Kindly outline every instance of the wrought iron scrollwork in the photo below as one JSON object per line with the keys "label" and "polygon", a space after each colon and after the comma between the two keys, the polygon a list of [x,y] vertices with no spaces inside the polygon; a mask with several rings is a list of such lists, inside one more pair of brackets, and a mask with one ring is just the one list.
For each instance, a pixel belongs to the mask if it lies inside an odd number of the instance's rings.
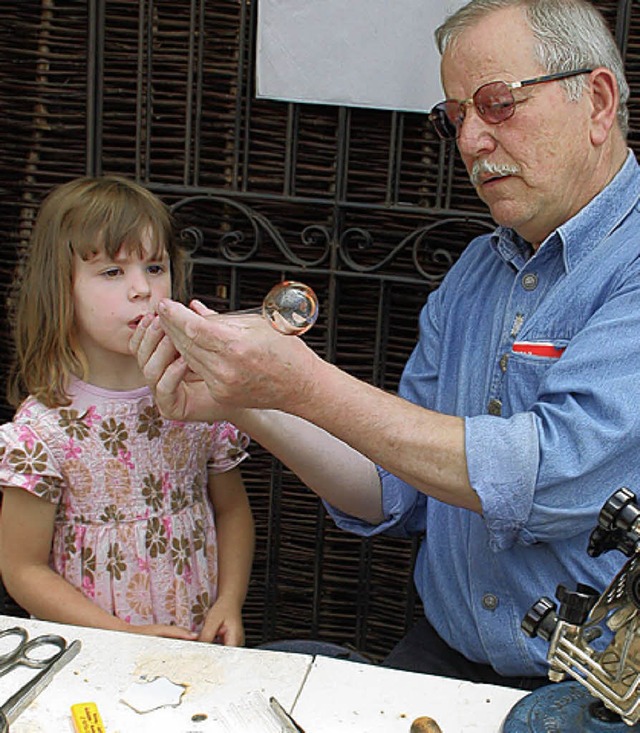
{"label": "wrought iron scrollwork", "polygon": [[[493,230],[494,224],[484,216],[472,217],[468,216],[452,217],[432,222],[411,232],[394,245],[378,242],[373,232],[363,227],[350,227],[341,232],[337,238],[330,227],[319,224],[309,224],[300,232],[301,249],[313,256],[304,256],[293,249],[270,219],[262,213],[244,203],[232,198],[204,195],[199,195],[182,199],[172,207],[174,214],[184,210],[185,218],[192,220],[181,231],[182,240],[190,243],[188,249],[192,255],[202,254],[207,238],[211,240],[211,228],[220,230],[213,248],[222,260],[231,264],[251,262],[256,259],[264,242],[268,241],[274,245],[283,257],[283,264],[304,269],[319,266],[328,261],[337,240],[339,262],[351,271],[364,274],[380,272],[404,254],[404,267],[411,267],[414,274],[431,283],[436,283],[442,280],[458,255],[446,246],[446,228],[463,227],[467,230],[477,228],[477,233]],[[207,213],[207,207],[219,206],[224,210],[217,220]],[[247,225],[244,229],[237,219],[238,212]],[[208,228],[207,219],[216,225]]]}
{"label": "wrought iron scrollwork", "polygon": [[300,236],[302,243],[306,245],[313,245],[317,247],[324,246],[324,251],[313,261],[307,263],[308,266],[317,266],[323,263],[329,256],[332,240],[332,232],[328,227],[320,225],[314,224],[304,228]]}
{"label": "wrought iron scrollwork", "polygon": [[179,237],[182,243],[183,248],[189,255],[193,255],[202,245],[203,239],[203,233],[199,228],[191,226],[180,228]]}
{"label": "wrought iron scrollwork", "polygon": [[[221,233],[218,238],[217,249],[220,256],[230,263],[248,262],[257,255],[266,237],[274,244],[289,264],[304,268],[317,266],[328,258],[331,239],[330,230],[321,225],[309,225],[301,233],[300,238],[303,245],[321,245],[322,249],[319,257],[306,258],[294,252],[278,230],[264,214],[232,198],[216,196],[200,195],[184,198],[172,206],[173,215],[197,205],[197,218],[201,221],[203,217],[203,207],[213,205],[230,208],[236,213],[240,213],[249,226],[249,234],[241,229],[228,217],[226,223],[224,215],[219,221],[235,227]],[[193,256],[201,251],[207,239],[204,229],[205,225],[190,224],[179,231],[183,241],[193,243],[187,249]]]}
{"label": "wrought iron scrollwork", "polygon": [[453,252],[441,246],[436,246],[430,241],[430,237],[436,229],[441,229],[448,226],[477,224],[480,229],[493,230],[496,226],[485,218],[473,218],[467,217],[452,217],[431,223],[415,230],[405,237],[389,251],[385,252],[378,261],[364,263],[357,261],[356,251],[366,251],[370,254],[375,245],[375,239],[371,232],[361,227],[347,228],[339,238],[341,260],[354,271],[365,273],[377,272],[389,264],[405,250],[410,248],[415,271],[431,283],[441,281],[456,258]]}

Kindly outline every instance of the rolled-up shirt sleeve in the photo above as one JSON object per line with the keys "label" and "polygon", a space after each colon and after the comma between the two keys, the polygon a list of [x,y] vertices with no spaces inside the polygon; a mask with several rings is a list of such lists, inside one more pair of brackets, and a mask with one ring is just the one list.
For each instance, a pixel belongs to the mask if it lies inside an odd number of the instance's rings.
{"label": "rolled-up shirt sleeve", "polygon": [[533,415],[529,413],[521,413],[507,419],[502,419],[491,416],[479,416],[465,419],[465,444],[468,472],[471,484],[479,497],[492,549],[499,550],[521,541],[528,544],[536,541],[535,536],[528,531],[526,526],[533,507],[539,459],[539,447],[538,434]]}
{"label": "rolled-up shirt sleeve", "polygon": [[425,515],[425,507],[428,497],[417,490],[402,480],[381,467],[377,467],[383,489],[382,496],[382,508],[385,519],[381,523],[373,525],[345,513],[325,501],[325,507],[335,522],[340,528],[362,536],[371,536],[383,533],[388,533],[395,536],[408,536],[424,531]]}

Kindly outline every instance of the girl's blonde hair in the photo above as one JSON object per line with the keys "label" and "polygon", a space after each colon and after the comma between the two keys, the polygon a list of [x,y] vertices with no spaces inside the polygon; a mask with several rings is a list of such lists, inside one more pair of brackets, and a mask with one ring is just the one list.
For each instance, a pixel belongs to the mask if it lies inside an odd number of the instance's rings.
{"label": "girl's blonde hair", "polygon": [[129,252],[143,253],[141,241],[145,232],[150,229],[155,250],[151,257],[158,260],[166,249],[171,265],[173,298],[184,300],[187,294],[188,266],[184,252],[175,241],[171,212],[162,201],[141,185],[117,176],[75,179],[54,189],[41,205],[22,266],[17,273],[9,303],[9,313],[15,348],[7,388],[8,401],[16,408],[29,393],[49,407],[68,405],[70,401],[66,390],[71,374],[86,378],[86,359],[75,337],[72,290],[74,253],[85,260],[102,251],[112,259],[123,246]]}

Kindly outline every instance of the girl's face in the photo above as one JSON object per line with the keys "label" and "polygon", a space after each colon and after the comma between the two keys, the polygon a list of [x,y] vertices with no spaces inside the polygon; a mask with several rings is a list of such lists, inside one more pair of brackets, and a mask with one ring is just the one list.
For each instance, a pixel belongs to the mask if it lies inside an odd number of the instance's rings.
{"label": "girl's face", "polygon": [[154,248],[151,239],[151,234],[148,229],[142,237],[143,256],[134,251],[129,254],[123,247],[112,260],[103,251],[86,261],[74,254],[73,296],[75,333],[88,361],[90,381],[98,386],[126,389],[139,385],[123,384],[121,380],[131,374],[137,374],[137,363],[129,351],[129,340],[139,321],[145,314],[156,312],[159,299],[171,296],[171,275],[168,255],[164,250],[161,259],[150,259]]}

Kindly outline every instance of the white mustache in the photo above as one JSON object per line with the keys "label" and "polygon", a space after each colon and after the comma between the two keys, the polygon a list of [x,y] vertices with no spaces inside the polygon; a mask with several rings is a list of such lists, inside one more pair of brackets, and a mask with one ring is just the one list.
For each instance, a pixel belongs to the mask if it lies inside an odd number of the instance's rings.
{"label": "white mustache", "polygon": [[487,176],[501,176],[514,175],[520,172],[519,166],[515,164],[498,164],[490,162],[486,160],[476,160],[473,165],[470,175],[470,179],[475,188],[481,184],[481,179]]}

